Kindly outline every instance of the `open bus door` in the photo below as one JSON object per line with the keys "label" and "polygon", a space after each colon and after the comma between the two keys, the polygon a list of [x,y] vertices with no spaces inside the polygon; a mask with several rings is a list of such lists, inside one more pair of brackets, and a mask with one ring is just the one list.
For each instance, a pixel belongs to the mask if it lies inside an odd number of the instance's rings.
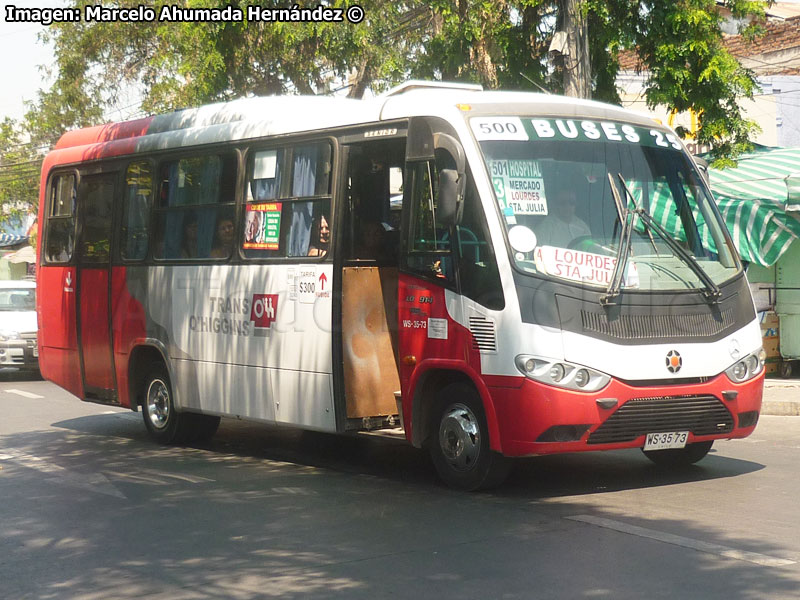
{"label": "open bus door", "polygon": [[362,134],[345,138],[343,147],[345,190],[339,213],[339,250],[337,254],[341,271],[342,371],[346,428],[350,429],[395,427],[398,423],[396,397],[400,390],[397,359],[397,288],[404,157],[405,153],[405,130],[398,128],[381,129],[379,140]]}
{"label": "open bus door", "polygon": [[113,173],[82,175],[78,190],[78,243],[76,249],[76,286],[78,343],[85,398],[106,403],[116,402],[110,311],[110,246],[112,223],[112,210],[117,174]]}
{"label": "open bus door", "polygon": [[453,232],[460,211],[466,177],[464,152],[451,127],[439,119],[419,117],[411,120],[406,153],[403,212],[403,230],[398,291],[399,349],[400,378],[404,401],[404,426],[409,432],[411,414],[410,389],[414,372],[423,361],[430,359],[465,361],[464,346],[453,327],[448,309],[446,291],[456,292],[458,288]]}

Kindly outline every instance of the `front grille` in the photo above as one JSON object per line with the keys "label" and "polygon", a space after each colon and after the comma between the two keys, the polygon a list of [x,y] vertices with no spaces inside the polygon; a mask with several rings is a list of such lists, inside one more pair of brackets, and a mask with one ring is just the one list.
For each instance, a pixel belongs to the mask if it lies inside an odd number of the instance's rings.
{"label": "front grille", "polygon": [[609,321],[607,313],[581,310],[581,321],[584,330],[619,339],[654,339],[677,335],[688,338],[700,338],[716,336],[735,323],[732,309],[725,309],[716,318],[706,314],[661,314],[621,315]]}
{"label": "front grille", "polygon": [[588,444],[617,443],[631,441],[648,433],[683,431],[690,431],[695,435],[706,435],[732,432],[734,425],[733,416],[718,398],[710,395],[684,396],[635,398],[628,401],[614,413],[595,431],[588,438]]}

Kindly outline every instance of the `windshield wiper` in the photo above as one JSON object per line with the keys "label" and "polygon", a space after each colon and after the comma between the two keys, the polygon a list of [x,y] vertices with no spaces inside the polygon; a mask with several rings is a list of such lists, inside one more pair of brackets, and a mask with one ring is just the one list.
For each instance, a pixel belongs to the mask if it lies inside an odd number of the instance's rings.
{"label": "windshield wiper", "polygon": [[631,238],[635,213],[628,208],[627,203],[623,204],[618,191],[612,177],[611,173],[607,173],[612,194],[621,224],[620,240],[617,252],[615,267],[612,272],[611,281],[608,287],[605,295],[601,296],[600,301],[601,305],[606,305],[613,304],[614,300],[619,296],[622,285],[623,278],[627,265],[628,256],[630,252]]}
{"label": "windshield wiper", "polygon": [[[701,281],[704,287],[703,294],[708,302],[718,302],[721,295],[721,290],[697,261],[694,256],[684,249],[669,233],[663,226],[654,219],[644,208],[637,207],[631,212],[642,220],[648,231],[653,230],[658,234],[675,254],[679,258],[694,272]],[[618,174],[621,185],[636,206],[635,200],[622,175]],[[617,195],[616,187],[612,184],[612,188]],[[612,292],[610,285],[608,295]],[[651,234],[651,242],[655,246]],[[609,173],[609,180],[613,180]]]}
{"label": "windshield wiper", "polygon": [[[635,197],[628,186],[621,173],[618,173],[618,177],[627,196],[630,200],[636,210],[643,209],[638,204]],[[652,234],[651,230],[646,221],[644,221],[644,229],[648,236],[656,256],[660,256]],[[624,206],[628,206],[627,200]]]}

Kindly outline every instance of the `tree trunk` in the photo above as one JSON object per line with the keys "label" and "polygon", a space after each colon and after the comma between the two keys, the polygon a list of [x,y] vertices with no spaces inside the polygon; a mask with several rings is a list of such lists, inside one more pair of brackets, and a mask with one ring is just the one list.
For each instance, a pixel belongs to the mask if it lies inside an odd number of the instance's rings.
{"label": "tree trunk", "polygon": [[587,18],[582,12],[579,0],[559,0],[560,16],[562,25],[560,29],[568,35],[568,53],[564,56],[563,73],[564,95],[579,98],[591,98],[591,81]]}

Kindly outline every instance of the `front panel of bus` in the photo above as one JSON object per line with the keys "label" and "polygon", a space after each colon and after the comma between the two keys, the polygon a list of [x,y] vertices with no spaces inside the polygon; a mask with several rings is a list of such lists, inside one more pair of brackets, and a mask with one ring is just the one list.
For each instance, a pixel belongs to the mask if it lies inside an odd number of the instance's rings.
{"label": "front panel of bus", "polygon": [[673,133],[658,126],[607,119],[525,115],[469,114],[466,121],[480,153],[479,164],[471,165],[478,187],[482,186],[487,214],[499,220],[519,313],[489,315],[500,349],[481,353],[481,372],[488,384],[504,454],[515,455],[642,446],[648,433],[679,434],[685,443],[749,435],[758,420],[763,384],[763,353],[753,304],[738,256],[706,186],[691,159]]}

